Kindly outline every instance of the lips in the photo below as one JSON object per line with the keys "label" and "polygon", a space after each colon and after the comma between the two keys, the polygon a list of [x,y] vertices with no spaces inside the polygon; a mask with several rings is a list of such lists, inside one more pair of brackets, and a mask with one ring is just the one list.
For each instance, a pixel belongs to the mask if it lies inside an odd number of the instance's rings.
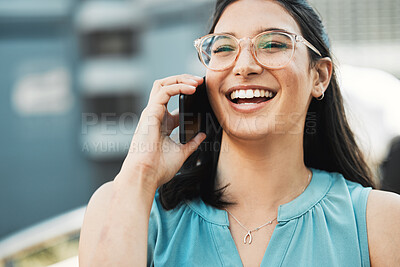
{"label": "lips", "polygon": [[242,85],[233,87],[228,90],[225,95],[231,106],[236,112],[243,113],[250,113],[255,112],[261,109],[270,103],[272,99],[274,99],[277,94],[277,91],[273,89],[267,87],[255,85]]}
{"label": "lips", "polygon": [[263,97],[254,97],[256,98],[246,99],[236,99],[232,100],[233,103],[238,104],[256,104],[264,102],[268,100],[267,98]]}

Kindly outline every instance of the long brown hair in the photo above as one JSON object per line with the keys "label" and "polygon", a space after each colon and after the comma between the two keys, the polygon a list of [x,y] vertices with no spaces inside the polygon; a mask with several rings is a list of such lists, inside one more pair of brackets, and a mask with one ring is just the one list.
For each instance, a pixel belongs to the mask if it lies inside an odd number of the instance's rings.
{"label": "long brown hair", "polygon": [[[325,98],[321,101],[313,99],[309,106],[305,123],[303,142],[304,160],[306,166],[327,171],[341,173],[348,180],[356,182],[363,186],[376,188],[373,178],[373,173],[367,164],[363,154],[357,144],[353,133],[349,126],[344,109],[342,97],[336,75],[334,66],[330,83],[325,93]],[[208,111],[211,116],[208,123],[207,138],[200,146],[186,161],[180,170],[171,181],[159,188],[161,203],[165,209],[171,209],[177,206],[181,201],[201,197],[204,202],[217,208],[223,208],[232,203],[223,200],[223,192],[226,187],[215,189],[215,175],[221,144],[222,131],[213,111],[209,106]],[[299,25],[303,36],[320,51],[323,57],[332,57],[329,40],[320,18],[306,0],[275,0],[289,12]],[[214,32],[215,27],[226,7],[237,0],[218,0],[214,12],[210,33]],[[321,58],[314,53],[309,53],[311,68]]]}

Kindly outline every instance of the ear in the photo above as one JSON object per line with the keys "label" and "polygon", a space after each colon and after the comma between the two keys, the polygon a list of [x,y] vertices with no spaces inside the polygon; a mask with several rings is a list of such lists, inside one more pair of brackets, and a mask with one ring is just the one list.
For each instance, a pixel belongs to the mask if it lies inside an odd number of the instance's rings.
{"label": "ear", "polygon": [[322,94],[327,88],[330,82],[331,78],[333,65],[332,61],[329,57],[325,57],[318,60],[318,61],[315,65],[312,71],[313,73],[313,85],[312,96],[317,98],[321,96]]}

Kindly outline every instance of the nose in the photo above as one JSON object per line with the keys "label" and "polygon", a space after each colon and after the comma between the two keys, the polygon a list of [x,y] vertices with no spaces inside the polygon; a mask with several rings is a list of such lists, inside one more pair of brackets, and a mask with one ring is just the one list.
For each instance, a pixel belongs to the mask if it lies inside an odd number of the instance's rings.
{"label": "nose", "polygon": [[245,43],[243,39],[240,42],[241,50],[237,57],[233,70],[233,73],[237,76],[242,76],[247,77],[251,75],[260,74],[262,73],[263,69],[263,68],[256,60],[253,54],[251,42],[249,38],[245,38],[248,40]]}

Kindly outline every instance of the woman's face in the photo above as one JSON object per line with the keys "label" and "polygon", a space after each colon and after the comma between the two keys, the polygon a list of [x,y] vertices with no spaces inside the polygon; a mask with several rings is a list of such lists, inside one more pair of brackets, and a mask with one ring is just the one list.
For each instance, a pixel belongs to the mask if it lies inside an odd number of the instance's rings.
{"label": "woman's face", "polygon": [[[220,72],[208,70],[206,75],[207,87],[211,105],[219,121],[227,133],[241,139],[252,140],[259,139],[271,134],[301,134],[303,131],[305,118],[312,92],[315,76],[309,66],[308,48],[299,42],[296,46],[295,53],[291,61],[285,68],[277,70],[266,69],[257,63],[251,54],[250,41],[241,42],[242,48],[235,65],[229,69]],[[274,1],[264,0],[240,0],[229,5],[223,13],[215,28],[215,33],[230,33],[239,39],[246,37],[252,37],[270,28],[280,28],[292,33],[301,34],[298,24],[284,8]],[[226,94],[234,87],[248,89],[262,87],[266,88],[276,93],[275,97],[269,101],[257,104],[235,104],[230,101],[230,96]]]}

